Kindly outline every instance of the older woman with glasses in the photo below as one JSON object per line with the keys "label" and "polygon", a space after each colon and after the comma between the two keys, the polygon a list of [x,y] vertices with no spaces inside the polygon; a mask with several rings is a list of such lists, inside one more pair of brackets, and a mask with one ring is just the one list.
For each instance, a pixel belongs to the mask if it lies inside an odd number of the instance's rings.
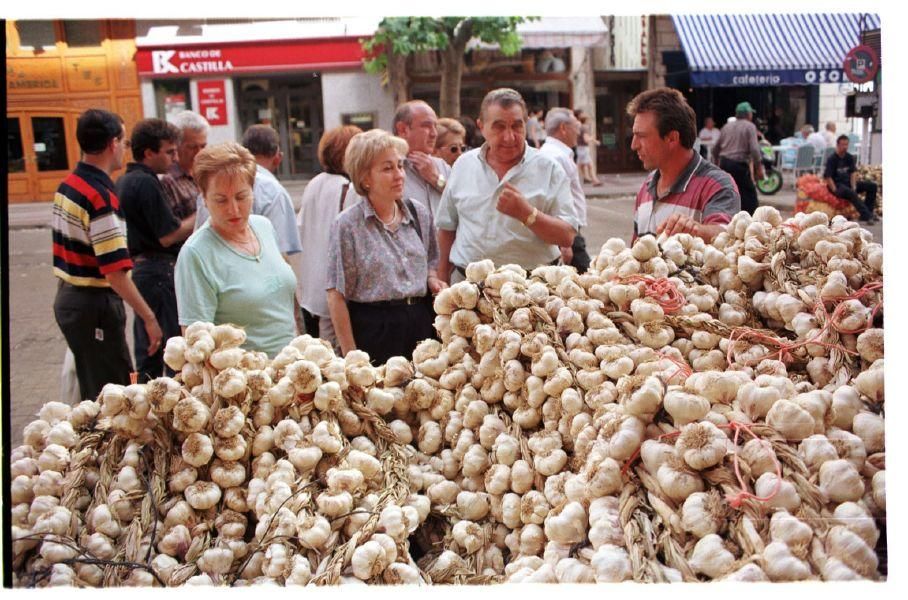
{"label": "older woman with glasses", "polygon": [[467,149],[465,142],[466,131],[463,125],[457,120],[449,118],[443,118],[438,120],[436,127],[437,133],[434,155],[446,161],[449,165],[453,165],[457,158],[459,158]]}
{"label": "older woman with glasses", "polygon": [[392,356],[404,356],[409,359],[417,342],[435,335],[433,327],[434,315],[427,292],[436,294],[447,285],[437,277],[438,249],[435,230],[428,210],[422,203],[403,197],[404,161],[409,149],[406,141],[381,130],[372,130],[353,136],[347,147],[343,166],[357,192],[364,199],[348,207],[335,219],[330,236],[327,282],[329,313],[343,355],[356,348],[367,352],[374,364],[382,364]]}
{"label": "older woman with glasses", "polygon": [[264,352],[272,358],[295,337],[294,300],[296,279],[290,266],[281,255],[274,227],[266,216],[251,215],[256,167],[255,157],[245,148],[234,141],[204,148],[194,159],[193,176],[201,190],[210,217],[185,243],[177,260],[175,277],[179,322],[182,327],[200,320],[217,324],[230,323],[243,327],[247,336],[243,348]]}

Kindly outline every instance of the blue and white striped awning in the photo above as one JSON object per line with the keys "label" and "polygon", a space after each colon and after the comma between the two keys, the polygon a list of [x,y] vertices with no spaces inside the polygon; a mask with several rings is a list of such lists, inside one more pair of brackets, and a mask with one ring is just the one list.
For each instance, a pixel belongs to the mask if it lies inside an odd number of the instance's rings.
{"label": "blue and white striped awning", "polygon": [[692,86],[753,86],[808,85],[846,81],[842,65],[848,51],[861,43],[861,29],[880,29],[880,18],[878,14],[832,13],[826,14],[688,15],[677,15],[672,18],[689,65]]}

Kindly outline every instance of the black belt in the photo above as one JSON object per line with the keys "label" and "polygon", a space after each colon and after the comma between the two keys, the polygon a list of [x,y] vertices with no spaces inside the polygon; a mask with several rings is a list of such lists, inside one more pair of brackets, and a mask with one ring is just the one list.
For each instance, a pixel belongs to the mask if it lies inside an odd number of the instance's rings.
{"label": "black belt", "polygon": [[749,160],[738,160],[730,158],[724,157],[720,157],[720,162],[724,160],[725,161],[731,162],[739,164],[743,164],[745,165],[749,164]]}
{"label": "black belt", "polygon": [[354,305],[374,307],[380,307],[403,306],[416,305],[421,303],[425,300],[426,296],[420,296],[418,297],[412,297],[380,301],[368,302],[356,302],[350,301],[349,303]]}
{"label": "black belt", "polygon": [[156,252],[144,252],[136,254],[133,258],[134,262],[157,261],[164,261],[172,263],[176,262],[177,257],[173,254]]}

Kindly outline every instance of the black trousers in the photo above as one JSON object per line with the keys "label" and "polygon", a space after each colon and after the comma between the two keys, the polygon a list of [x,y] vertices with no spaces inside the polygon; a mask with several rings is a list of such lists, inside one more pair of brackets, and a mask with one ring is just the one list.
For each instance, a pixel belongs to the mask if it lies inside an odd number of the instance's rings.
{"label": "black trousers", "polygon": [[95,288],[76,286],[60,282],[54,304],[55,319],[74,356],[77,376],[80,388],[80,398],[95,400],[104,385],[108,383],[129,385],[132,366],[125,333],[126,315],[122,299],[111,288]]}
{"label": "black trousers", "polygon": [[143,320],[136,316],[133,323],[135,360],[139,383],[143,383],[164,375],[173,375],[173,371],[166,367],[163,360],[163,351],[168,339],[181,334],[178,317],[174,280],[175,258],[160,256],[137,258],[132,275],[133,282],[155,315],[163,332],[162,344],[156,353],[150,356],[147,352],[149,343]]}
{"label": "black trousers", "polygon": [[580,274],[585,273],[589,268],[591,259],[587,251],[585,239],[579,232],[575,235],[572,247],[573,256],[570,264],[575,267]]}
{"label": "black trousers", "polygon": [[307,309],[300,307],[305,329],[305,333],[313,337],[319,337],[319,317],[308,311]]}
{"label": "black trousers", "polygon": [[754,182],[752,178],[750,166],[749,162],[737,161],[725,158],[720,158],[719,167],[731,175],[738,188],[741,200],[741,209],[753,215],[758,205],[757,193]]}
{"label": "black trousers", "polygon": [[[847,200],[857,209],[862,220],[866,220],[874,214],[876,203],[877,185],[869,181],[858,181],[854,189],[841,184],[837,184],[835,194],[836,196]],[[866,193],[864,202],[858,197],[857,193]]]}
{"label": "black trousers", "polygon": [[428,299],[412,305],[381,306],[369,303],[347,302],[353,336],[357,348],[368,353],[372,364],[376,366],[383,364],[392,356],[402,356],[410,360],[417,344],[424,339],[437,339],[433,325],[435,316]]}

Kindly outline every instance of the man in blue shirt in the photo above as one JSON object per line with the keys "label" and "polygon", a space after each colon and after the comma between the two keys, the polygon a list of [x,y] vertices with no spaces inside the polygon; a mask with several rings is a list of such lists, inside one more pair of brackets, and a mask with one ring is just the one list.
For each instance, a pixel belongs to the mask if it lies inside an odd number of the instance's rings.
{"label": "man in blue shirt", "polygon": [[[827,160],[824,175],[824,179],[829,189],[835,196],[847,200],[858,210],[861,222],[869,225],[877,222],[874,212],[876,204],[877,185],[869,181],[857,181],[856,163],[854,156],[848,153],[849,139],[845,134],[837,137],[836,150]],[[857,194],[866,192],[866,199],[862,202]]]}

